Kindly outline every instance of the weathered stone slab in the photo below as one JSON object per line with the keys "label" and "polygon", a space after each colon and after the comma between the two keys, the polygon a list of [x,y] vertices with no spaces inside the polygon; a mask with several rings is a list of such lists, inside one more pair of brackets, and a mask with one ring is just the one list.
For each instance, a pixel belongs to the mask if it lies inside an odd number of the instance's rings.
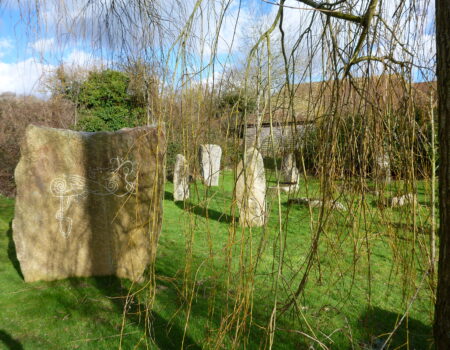
{"label": "weathered stone slab", "polygon": [[165,139],[164,130],[157,126],[123,129],[117,132],[86,133],[40,127],[30,125],[26,131],[26,136],[21,149],[21,158],[15,170],[17,193],[13,233],[18,258],[25,281],[52,280],[75,276],[115,275],[133,280],[140,280],[146,267],[156,254],[156,244],[161,226],[164,177]]}
{"label": "weathered stone slab", "polygon": [[296,163],[295,157],[293,153],[289,153],[284,157],[283,158],[281,164],[281,173],[282,181],[295,185],[295,183],[298,187],[299,177],[299,172]]}
{"label": "weathered stone slab", "polygon": [[183,201],[189,199],[189,167],[186,159],[182,154],[177,154],[176,156],[173,181],[174,185],[174,201]]}
{"label": "weathered stone slab", "polygon": [[208,186],[219,186],[220,167],[222,151],[221,147],[219,145],[209,144],[200,145],[199,149],[200,169],[202,178],[204,183]]}
{"label": "weathered stone slab", "polygon": [[263,159],[259,151],[255,148],[251,148],[246,151],[243,159],[239,163],[237,169],[236,198],[240,213],[240,225],[246,227],[256,227],[264,225],[266,216],[266,204],[265,200],[266,190],[266,184]]}
{"label": "weathered stone slab", "polygon": [[418,205],[417,198],[413,193],[408,193],[402,195],[396,196],[389,198],[382,198],[378,201],[378,205],[382,207],[389,207],[393,208],[402,207],[408,205]]}
{"label": "weathered stone slab", "polygon": [[390,183],[392,179],[391,175],[390,160],[389,155],[387,154],[382,154],[375,157],[375,175],[377,179],[381,181],[386,183]]}

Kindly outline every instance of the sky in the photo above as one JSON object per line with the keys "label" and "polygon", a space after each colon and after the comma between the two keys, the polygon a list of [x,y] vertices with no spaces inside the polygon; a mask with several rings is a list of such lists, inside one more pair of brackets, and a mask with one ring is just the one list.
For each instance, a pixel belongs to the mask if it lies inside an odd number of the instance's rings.
{"label": "sky", "polygon": [[28,47],[25,36],[25,28],[20,22],[20,14],[16,10],[3,8],[0,13],[0,93],[5,92],[10,92],[23,93],[27,94],[32,92],[35,84],[41,72],[46,66],[32,59],[31,51]]}
{"label": "sky", "polygon": [[[66,65],[87,67],[98,63],[99,59],[84,47],[76,44],[61,45],[57,38],[57,34],[50,29],[42,27],[36,30],[33,14],[29,15],[25,8],[21,8],[15,3],[6,3],[0,10],[0,93],[11,92],[20,95],[34,95],[40,97],[46,97],[48,92],[44,91],[42,82],[61,62]],[[55,10],[54,16],[56,21],[57,14]]]}
{"label": "sky", "polygon": [[[114,45],[115,37],[122,38],[125,43],[134,41],[137,51],[146,49],[139,46],[140,30],[152,26],[152,19],[135,20],[136,13],[130,13],[129,34],[114,30],[116,24],[113,19],[104,16],[101,6],[109,5],[111,0],[91,1],[95,5],[88,9],[83,5],[89,0],[51,0],[41,1],[44,5],[36,11],[33,0],[20,0],[21,5],[16,1],[0,1],[0,93],[7,92],[44,97],[48,94],[43,90],[41,82],[47,76],[59,65],[90,67],[101,65],[108,65],[108,45]],[[201,16],[195,16],[191,29],[194,38],[191,44],[194,54],[192,72],[197,69],[195,62],[200,62],[199,66],[204,65],[208,60],[214,47],[215,34],[221,19],[220,33],[217,43],[217,64],[215,74],[220,74],[224,64],[239,60],[252,46],[257,36],[268,28],[275,17],[278,7],[273,4],[275,0],[260,0],[208,1],[204,0],[201,6]],[[166,32],[164,47],[160,52],[169,52],[172,44],[176,42],[175,37],[166,34],[181,31],[188,20],[194,5],[193,0],[179,2],[175,0],[155,1],[162,16],[162,26]],[[434,57],[434,9],[432,0],[427,10],[426,18],[421,29],[410,31],[417,37],[404,39],[415,43],[418,56]],[[307,26],[312,15],[312,10],[294,0],[288,0],[286,4],[284,24],[290,37],[288,41],[294,42],[299,32]],[[396,3],[403,0],[385,1],[385,17],[388,22],[395,15]],[[127,0],[115,0],[120,19],[126,16],[119,11],[129,11]],[[113,40],[99,43],[100,32],[104,40],[107,29],[113,32]],[[354,0],[360,5],[352,10],[358,13],[368,0]],[[276,30],[273,38],[276,42],[281,34]],[[204,47],[202,60],[199,53],[198,47]],[[376,48],[381,55],[383,49],[381,44]],[[108,28],[102,27],[99,23],[110,23]],[[220,17],[225,4],[227,7],[224,16]],[[169,23],[163,17],[176,19]],[[429,0],[414,0],[420,4]],[[103,46],[102,55],[96,49]],[[397,28],[399,34],[404,28]],[[170,64],[175,65],[176,61],[172,60]]]}

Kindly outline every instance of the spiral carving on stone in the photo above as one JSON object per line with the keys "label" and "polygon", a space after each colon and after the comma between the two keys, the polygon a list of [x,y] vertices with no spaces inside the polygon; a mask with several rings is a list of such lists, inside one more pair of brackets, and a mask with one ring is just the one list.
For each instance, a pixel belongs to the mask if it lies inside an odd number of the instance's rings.
{"label": "spiral carving on stone", "polygon": [[[121,197],[135,193],[137,180],[134,161],[128,160],[118,157],[110,159],[111,168],[103,168],[93,169],[93,173],[102,175],[95,179],[91,179],[78,175],[73,174],[56,177],[50,184],[50,191],[52,195],[59,198],[60,202],[60,207],[54,217],[59,221],[60,233],[66,238],[69,236],[72,228],[72,219],[66,216],[73,199],[83,198],[89,194],[100,196],[108,196],[113,195],[117,197]],[[122,187],[123,191],[119,192]]]}
{"label": "spiral carving on stone", "polygon": [[106,183],[105,187],[108,192],[112,194],[116,192],[119,188],[119,181],[120,179],[118,175],[114,173],[113,173],[106,179]]}
{"label": "spiral carving on stone", "polygon": [[[130,160],[125,160],[122,158],[118,157],[110,160],[111,163],[116,163],[116,167],[111,173],[109,180],[114,179],[119,186],[119,180],[124,183],[125,187],[125,193],[119,194],[114,194],[120,197],[126,195],[131,194],[135,192],[137,178],[136,177],[135,164]],[[109,185],[106,186],[109,188]]]}
{"label": "spiral carving on stone", "polygon": [[52,192],[54,196],[62,196],[66,193],[67,189],[67,182],[65,178],[61,177],[54,179],[51,184],[51,192]]}

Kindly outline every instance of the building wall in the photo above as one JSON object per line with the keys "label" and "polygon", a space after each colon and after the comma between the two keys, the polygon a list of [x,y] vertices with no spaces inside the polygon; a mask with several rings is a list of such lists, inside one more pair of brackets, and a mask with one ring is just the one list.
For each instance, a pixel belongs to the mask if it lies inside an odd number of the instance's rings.
{"label": "building wall", "polygon": [[[268,157],[273,156],[274,152],[277,156],[286,153],[294,151],[297,147],[299,141],[308,127],[307,125],[295,125],[278,125],[272,127],[273,133],[273,141],[271,137],[271,128],[267,126],[262,127],[260,132],[259,143],[258,141],[260,151],[264,157]],[[257,128],[253,126],[245,128],[244,135],[245,139],[248,146],[255,144],[256,134]]]}

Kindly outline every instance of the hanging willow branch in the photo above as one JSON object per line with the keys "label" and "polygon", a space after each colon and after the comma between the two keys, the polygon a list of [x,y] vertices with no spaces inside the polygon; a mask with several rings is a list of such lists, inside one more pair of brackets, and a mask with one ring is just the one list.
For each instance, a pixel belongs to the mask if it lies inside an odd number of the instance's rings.
{"label": "hanging willow branch", "polygon": [[[296,0],[310,6],[319,11],[328,17],[333,17],[357,24],[363,28],[349,61],[345,65],[343,69],[343,77],[347,76],[352,66],[366,59],[358,58],[368,34],[379,0],[371,0],[367,9],[364,15],[360,16],[331,9],[345,1],[339,1],[332,4],[320,3],[310,0]],[[372,56],[371,60],[376,60]]]}

